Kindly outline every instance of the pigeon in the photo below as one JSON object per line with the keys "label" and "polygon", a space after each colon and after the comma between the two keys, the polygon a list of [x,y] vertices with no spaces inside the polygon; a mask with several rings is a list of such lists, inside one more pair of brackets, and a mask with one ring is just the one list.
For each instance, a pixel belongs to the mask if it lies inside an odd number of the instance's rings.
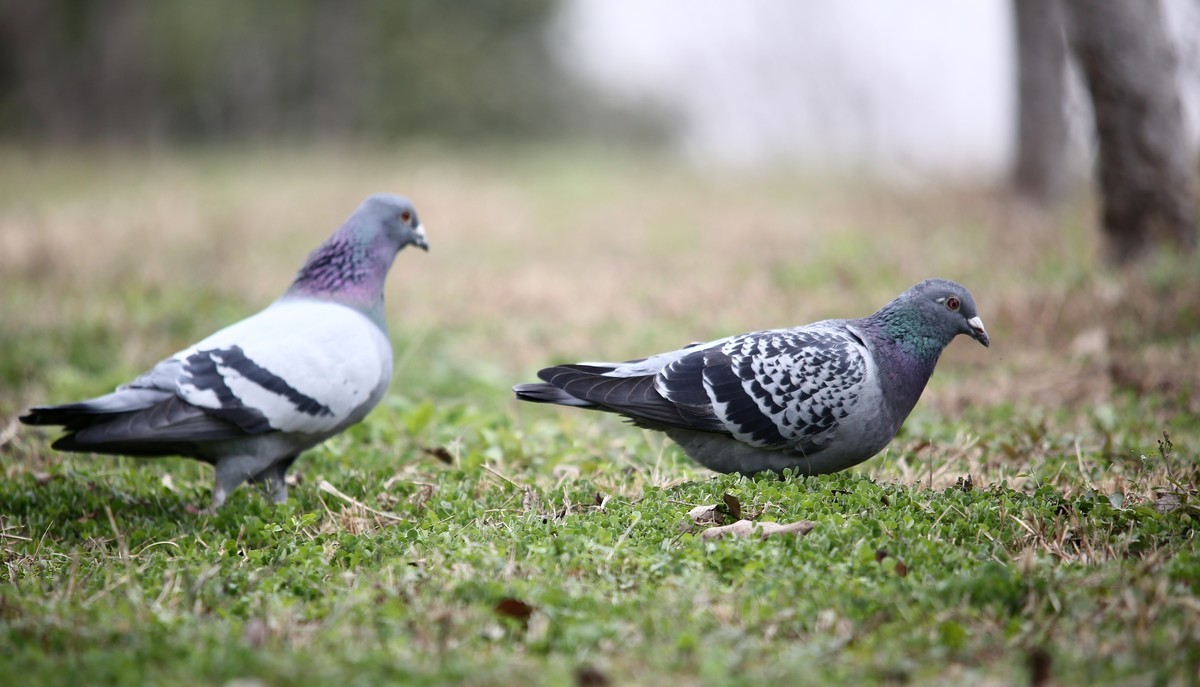
{"label": "pigeon", "polygon": [[142,375],[106,395],[74,403],[34,407],[19,419],[26,424],[62,426],[66,432],[51,445],[58,450],[147,457],[180,455],[209,463],[216,469],[211,505],[202,513],[213,514],[243,481],[265,485],[275,503],[287,502],[286,473],[301,453],[363,419],[383,396],[392,378],[393,360],[383,309],[385,279],[398,252],[410,244],[428,251],[425,231],[411,202],[402,196],[381,194],[368,197],[330,238],[312,252],[283,296],[257,314],[229,326],[163,360]]}
{"label": "pigeon", "polygon": [[966,334],[986,347],[991,343],[969,290],[954,282],[932,278],[914,285],[874,314],[860,319],[826,320],[795,328],[759,331],[686,346],[681,349],[621,363],[589,362],[548,367],[537,374],[544,382],[515,385],[517,399],[618,413],[639,427],[663,431],[695,461],[717,472],[749,475],[766,472],[812,475],[836,472],[868,460],[892,440],[918,400],[944,348],[959,334]]}

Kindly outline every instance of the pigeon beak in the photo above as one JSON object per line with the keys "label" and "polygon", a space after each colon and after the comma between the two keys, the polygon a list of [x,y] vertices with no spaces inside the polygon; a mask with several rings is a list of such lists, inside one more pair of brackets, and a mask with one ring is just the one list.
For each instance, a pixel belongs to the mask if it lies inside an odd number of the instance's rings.
{"label": "pigeon beak", "polygon": [[988,334],[985,329],[980,317],[977,316],[967,319],[967,323],[971,330],[970,335],[986,347],[990,347],[990,339]]}
{"label": "pigeon beak", "polygon": [[413,231],[413,237],[412,242],[418,247],[427,252],[429,251],[429,246],[424,227],[423,224],[417,226]]}

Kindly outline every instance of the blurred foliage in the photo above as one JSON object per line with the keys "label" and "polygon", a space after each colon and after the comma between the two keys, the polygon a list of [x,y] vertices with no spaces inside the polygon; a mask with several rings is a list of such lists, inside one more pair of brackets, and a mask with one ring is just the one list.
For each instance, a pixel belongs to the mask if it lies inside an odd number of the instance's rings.
{"label": "blurred foliage", "polygon": [[550,0],[478,0],[450,3],[421,0],[398,3],[381,0],[286,0],[189,2],[185,0],[118,0],[113,2],[0,0],[0,135],[55,141],[103,140],[130,141],[319,137],[409,138],[425,135],[475,139],[562,134],[578,122],[585,95],[560,72],[544,34],[557,4]]}

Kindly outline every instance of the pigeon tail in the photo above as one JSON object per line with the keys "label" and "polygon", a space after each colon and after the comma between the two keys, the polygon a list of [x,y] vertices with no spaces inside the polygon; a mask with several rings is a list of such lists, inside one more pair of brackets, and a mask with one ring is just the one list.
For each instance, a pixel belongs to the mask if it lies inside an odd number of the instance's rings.
{"label": "pigeon tail", "polygon": [[18,418],[23,424],[39,426],[62,426],[68,431],[75,431],[102,422],[116,414],[149,408],[169,398],[172,394],[157,389],[124,387],[109,394],[82,401],[52,406],[37,406],[30,409],[26,414]]}
{"label": "pigeon tail", "polygon": [[541,403],[548,403],[566,406],[590,408],[596,406],[592,402],[577,398],[556,387],[546,383],[527,383],[514,386],[513,390],[518,400]]}

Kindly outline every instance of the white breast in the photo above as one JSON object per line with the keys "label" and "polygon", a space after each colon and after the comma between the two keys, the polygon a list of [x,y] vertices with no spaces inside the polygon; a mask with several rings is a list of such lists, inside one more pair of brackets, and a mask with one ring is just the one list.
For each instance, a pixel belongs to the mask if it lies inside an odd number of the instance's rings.
{"label": "white breast", "polygon": [[[314,414],[299,411],[294,401],[277,389],[268,388],[231,366],[222,366],[217,358],[217,368],[229,389],[242,404],[263,413],[272,427],[285,432],[322,433],[335,431],[365,414],[364,404],[377,402],[392,373],[392,350],[386,336],[377,325],[360,312],[338,304],[320,301],[295,299],[277,302],[254,316],[221,330],[173,356],[183,361],[195,352],[239,347],[249,360],[286,383],[288,387],[324,406],[329,412]],[[177,393],[189,402],[202,407],[219,408],[221,404],[213,392],[188,385],[185,378],[178,386]]]}

